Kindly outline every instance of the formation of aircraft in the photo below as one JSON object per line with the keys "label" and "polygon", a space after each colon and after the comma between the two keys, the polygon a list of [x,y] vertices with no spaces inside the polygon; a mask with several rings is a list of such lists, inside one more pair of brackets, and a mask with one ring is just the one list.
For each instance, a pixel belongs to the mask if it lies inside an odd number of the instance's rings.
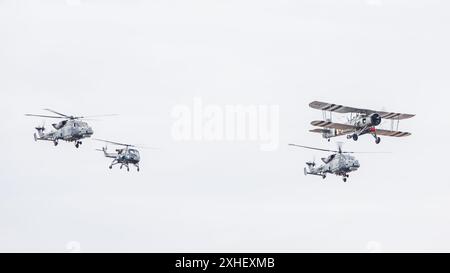
{"label": "formation of aircraft", "polygon": [[[323,113],[323,120],[315,120],[310,123],[317,128],[313,129],[309,132],[320,133],[326,140],[346,135],[346,139],[352,139],[356,141],[363,135],[372,135],[377,145],[381,142],[380,136],[384,136],[400,138],[406,137],[411,135],[411,133],[398,130],[399,122],[413,117],[416,115],[392,112],[378,111],[368,109],[351,107],[317,101],[313,101],[309,105],[312,109],[321,110]],[[93,117],[110,116],[114,115],[80,116],[67,115],[50,109],[43,109],[55,115],[24,114],[27,116],[55,119],[61,119],[60,122],[52,124],[54,130],[46,131],[45,125],[36,127],[37,133],[33,133],[35,141],[48,141],[53,142],[56,147],[60,141],[74,142],[77,149],[82,144],[82,140],[89,138],[95,133],[92,128],[85,120]],[[329,156],[322,158],[323,164],[317,167],[315,162],[306,162],[307,167],[304,170],[305,175],[312,175],[319,176],[325,179],[329,173],[342,177],[345,183],[349,177],[349,173],[357,171],[361,166],[358,160],[353,155],[355,152],[342,151],[342,143],[338,143],[338,150],[332,150],[294,144],[289,144],[290,146],[331,153]],[[108,152],[107,146],[96,150],[104,152],[104,157],[114,159],[109,166],[110,170],[116,165],[120,165],[120,170],[124,167],[129,171],[129,165],[135,166],[138,172],[140,171],[139,164],[141,160],[140,154],[136,145],[127,144],[100,139],[96,140],[122,147],[115,149],[115,152]],[[347,123],[342,123],[332,122],[333,113],[343,114],[347,114]],[[380,129],[383,119],[391,121],[391,130]]]}
{"label": "formation of aircraft", "polygon": [[[44,125],[36,127],[37,133],[34,133],[34,137],[35,141],[48,141],[53,142],[56,147],[60,141],[75,142],[75,147],[79,148],[82,143],[82,140],[89,138],[95,133],[92,128],[86,121],[86,119],[109,116],[116,116],[115,114],[109,115],[81,116],[71,116],[49,109],[45,109],[43,110],[48,111],[56,115],[25,114],[25,116],[46,118],[55,119],[62,119],[62,121],[52,124],[53,130],[47,130]],[[101,149],[96,149],[104,152],[105,157],[114,159],[109,168],[112,169],[112,165],[121,164],[120,169],[125,166],[129,172],[129,165],[134,165],[140,172],[139,163],[141,159],[139,152],[134,145],[125,144],[104,140],[97,140],[125,147],[120,149],[116,149],[116,153],[109,153],[106,146]]]}
{"label": "formation of aircraft", "polygon": [[[317,101],[313,101],[309,105],[312,109],[321,110],[323,113],[323,120],[316,120],[311,122],[311,125],[318,127],[309,131],[315,133],[320,133],[324,139],[330,140],[330,139],[346,135],[346,139],[358,140],[360,136],[368,134],[373,136],[376,144],[380,144],[381,140],[380,136],[384,136],[400,138],[406,137],[411,135],[411,133],[398,130],[399,121],[412,118],[416,115],[392,112],[378,111],[368,109],[351,107],[335,104]],[[307,167],[304,170],[305,175],[313,175],[320,176],[325,179],[328,173],[343,177],[343,181],[346,182],[350,172],[356,172],[361,166],[358,160],[352,154],[355,152],[346,152],[342,151],[342,144],[339,144],[338,150],[330,150],[294,144],[289,144],[291,146],[333,153],[327,157],[322,158],[323,164],[317,167],[315,162],[306,162]],[[333,113],[347,114],[347,123],[342,123],[332,122]],[[382,123],[383,119],[391,121],[391,130],[379,128]]]}

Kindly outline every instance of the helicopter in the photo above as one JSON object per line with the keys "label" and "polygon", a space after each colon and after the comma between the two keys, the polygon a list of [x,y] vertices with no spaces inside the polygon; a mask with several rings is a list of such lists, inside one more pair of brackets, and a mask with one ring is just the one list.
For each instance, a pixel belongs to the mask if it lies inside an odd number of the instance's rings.
{"label": "helicopter", "polygon": [[317,167],[314,161],[310,162],[306,162],[307,167],[304,168],[304,175],[312,175],[321,176],[324,180],[328,174],[334,174],[337,176],[342,176],[345,183],[349,177],[349,173],[357,171],[361,166],[358,160],[353,156],[349,154],[357,153],[355,152],[342,151],[342,143],[338,143],[338,150],[330,150],[311,147],[294,144],[288,144],[291,146],[320,151],[329,152],[334,153],[326,157],[322,158],[323,164]]}
{"label": "helicopter", "polygon": [[124,148],[115,149],[115,153],[109,153],[106,146],[101,149],[95,149],[98,151],[102,151],[105,157],[114,159],[109,166],[109,169],[112,169],[114,165],[120,164],[120,170],[125,166],[127,169],[127,171],[130,171],[129,164],[134,165],[139,173],[140,169],[139,165],[140,159],[140,154],[138,150],[136,145],[127,144],[115,142],[107,140],[97,139],[93,139],[99,141],[111,144],[124,147]]}
{"label": "helicopter", "polygon": [[88,138],[92,136],[94,132],[92,128],[83,119],[95,117],[106,116],[115,116],[113,115],[99,115],[86,117],[80,116],[71,116],[60,113],[51,109],[43,109],[45,110],[57,115],[57,116],[42,115],[30,114],[25,114],[25,116],[40,117],[56,119],[62,119],[61,122],[51,124],[55,130],[48,132],[47,133],[44,125],[36,127],[37,133],[38,134],[34,133],[34,137],[35,141],[41,140],[42,141],[52,141],[57,147],[59,140],[70,142],[75,142],[75,147],[78,148],[82,143],[82,139]]}

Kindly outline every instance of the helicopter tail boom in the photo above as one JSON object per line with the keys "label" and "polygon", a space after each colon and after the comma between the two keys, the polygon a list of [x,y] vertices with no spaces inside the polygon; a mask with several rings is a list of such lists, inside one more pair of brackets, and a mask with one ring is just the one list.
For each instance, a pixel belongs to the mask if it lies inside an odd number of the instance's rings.
{"label": "helicopter tail boom", "polygon": [[305,176],[310,175],[319,176],[324,177],[324,174],[318,173],[311,169],[309,171],[305,166],[304,171]]}
{"label": "helicopter tail boom", "polygon": [[108,153],[106,145],[105,147],[103,147],[100,149],[95,149],[98,151],[103,152],[105,157],[110,158],[116,158],[117,156],[117,154],[115,153]]}

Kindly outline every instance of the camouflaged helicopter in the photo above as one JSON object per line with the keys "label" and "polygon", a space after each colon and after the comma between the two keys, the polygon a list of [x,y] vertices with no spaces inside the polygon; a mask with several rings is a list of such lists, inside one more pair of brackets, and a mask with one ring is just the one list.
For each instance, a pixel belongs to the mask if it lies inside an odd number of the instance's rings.
{"label": "camouflaged helicopter", "polygon": [[43,115],[31,114],[25,114],[26,116],[37,117],[49,118],[56,119],[61,119],[63,120],[57,123],[53,123],[52,125],[55,130],[48,131],[47,133],[44,125],[36,127],[37,133],[38,134],[34,133],[34,137],[35,141],[49,141],[53,142],[56,147],[60,140],[71,142],[75,142],[75,147],[78,148],[82,143],[82,139],[88,138],[92,136],[94,132],[92,128],[84,119],[88,118],[108,116],[116,116],[114,115],[108,115],[84,116],[71,116],[60,113],[50,109],[43,109],[58,115],[56,116]]}
{"label": "camouflaged helicopter", "polygon": [[136,148],[139,146],[134,145],[115,142],[106,140],[98,139],[93,139],[95,140],[115,145],[125,147],[123,148],[115,149],[116,153],[109,153],[106,146],[101,149],[95,149],[98,151],[103,151],[105,158],[113,158],[113,160],[109,166],[109,169],[112,169],[114,165],[120,164],[120,170],[125,166],[127,169],[127,171],[130,171],[129,164],[134,165],[137,169],[138,173],[140,170],[139,163],[141,159],[139,151]]}
{"label": "camouflaged helicopter", "polygon": [[323,164],[317,167],[314,161],[310,162],[306,162],[307,167],[304,168],[304,172],[305,176],[310,175],[321,176],[324,180],[328,174],[333,174],[337,176],[342,176],[345,183],[349,177],[349,173],[357,171],[361,166],[359,162],[355,157],[349,154],[362,153],[368,153],[366,152],[350,152],[342,150],[342,143],[338,143],[338,150],[333,150],[323,149],[305,146],[293,144],[288,144],[291,146],[320,151],[329,152],[334,153],[326,157],[322,158]]}

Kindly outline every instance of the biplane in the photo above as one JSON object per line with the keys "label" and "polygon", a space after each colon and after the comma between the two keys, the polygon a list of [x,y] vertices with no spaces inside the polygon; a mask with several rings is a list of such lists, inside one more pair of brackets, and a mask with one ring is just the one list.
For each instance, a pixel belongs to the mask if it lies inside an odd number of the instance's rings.
{"label": "biplane", "polygon": [[[378,144],[382,141],[379,136],[400,137],[406,137],[411,135],[411,133],[399,131],[398,127],[401,120],[410,119],[416,115],[391,112],[379,111],[374,110],[350,107],[336,104],[314,101],[309,106],[314,109],[321,110],[323,113],[324,120],[311,121],[311,125],[318,127],[321,127],[309,131],[315,133],[321,133],[323,137],[329,141],[331,138],[346,135],[348,139],[352,139],[356,142],[361,135],[370,134],[375,138],[375,143]],[[332,121],[332,113],[349,114],[348,123],[337,123]],[[380,129],[376,128],[381,124],[383,119],[390,120],[391,122],[391,130]]]}

